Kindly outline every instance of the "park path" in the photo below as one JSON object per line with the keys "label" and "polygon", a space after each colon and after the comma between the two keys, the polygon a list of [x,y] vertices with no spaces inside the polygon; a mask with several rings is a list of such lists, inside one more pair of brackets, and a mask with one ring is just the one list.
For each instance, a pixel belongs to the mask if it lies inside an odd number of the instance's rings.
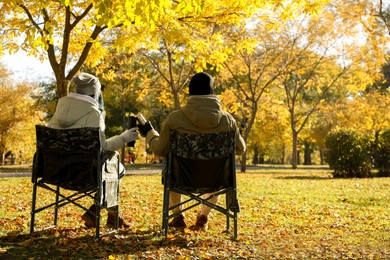
{"label": "park path", "polygon": [[[161,173],[161,169],[157,168],[153,169],[142,169],[126,170],[126,175],[148,175],[159,174]],[[0,172],[0,178],[11,177],[29,177],[31,176],[31,172],[26,171],[23,171],[19,172]]]}
{"label": "park path", "polygon": [[[126,171],[126,175],[154,175],[161,174],[161,168],[157,167],[150,167],[152,168],[140,169],[127,169]],[[255,170],[264,169],[275,169],[291,171],[291,166],[289,165],[260,165],[258,166],[247,166],[246,168],[247,172]],[[19,171],[21,172],[1,172],[0,170],[0,178],[11,177],[27,177],[31,176],[31,171],[23,170]],[[321,165],[323,166],[301,166],[298,168],[305,169],[318,170],[329,169],[329,166]],[[236,170],[238,174],[240,171],[240,165],[236,165]]]}

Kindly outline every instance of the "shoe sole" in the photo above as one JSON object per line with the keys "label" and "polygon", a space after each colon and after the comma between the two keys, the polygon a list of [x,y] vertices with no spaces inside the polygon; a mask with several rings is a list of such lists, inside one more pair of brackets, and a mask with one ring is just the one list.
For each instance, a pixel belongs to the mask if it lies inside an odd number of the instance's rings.
{"label": "shoe sole", "polygon": [[92,221],[89,216],[83,215],[81,216],[83,217],[81,217],[84,222],[84,225],[88,228],[96,228],[96,227],[95,223],[91,224],[92,222]]}

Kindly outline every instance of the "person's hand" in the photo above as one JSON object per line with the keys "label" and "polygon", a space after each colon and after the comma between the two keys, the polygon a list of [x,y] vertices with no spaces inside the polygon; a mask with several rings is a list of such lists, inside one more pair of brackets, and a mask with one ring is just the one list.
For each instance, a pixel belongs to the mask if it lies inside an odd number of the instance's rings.
{"label": "person's hand", "polygon": [[141,136],[146,137],[147,133],[151,130],[154,129],[150,121],[147,121],[144,125],[140,124],[138,125],[139,131],[141,135]]}
{"label": "person's hand", "polygon": [[137,140],[139,139],[137,131],[139,129],[136,127],[130,129],[125,131],[120,135],[124,142],[125,143],[126,143]]}

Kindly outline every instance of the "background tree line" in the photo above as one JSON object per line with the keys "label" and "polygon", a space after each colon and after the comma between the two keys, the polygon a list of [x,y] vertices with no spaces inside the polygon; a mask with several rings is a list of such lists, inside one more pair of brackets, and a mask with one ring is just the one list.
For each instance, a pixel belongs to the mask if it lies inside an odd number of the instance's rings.
{"label": "background tree line", "polygon": [[[325,146],[325,138],[332,130],[353,128],[374,135],[389,127],[389,92],[388,33],[388,7],[381,1],[344,1],[338,0],[292,1],[198,1],[194,0],[180,1],[125,1],[93,1],[80,3],[72,1],[57,2],[49,1],[1,1],[1,51],[15,52],[20,48],[51,62],[56,80],[48,83],[26,83],[36,93],[25,96],[36,105],[34,119],[27,119],[29,142],[25,141],[24,146],[34,143],[34,123],[46,121],[54,111],[56,99],[71,91],[70,79],[80,70],[95,74],[101,79],[107,112],[108,136],[117,133],[126,127],[126,115],[143,112],[158,130],[162,121],[169,112],[180,107],[188,97],[186,87],[190,76],[196,71],[205,70],[214,76],[216,89],[225,109],[235,116],[249,149],[241,158],[241,167],[244,172],[248,163],[268,163],[291,164],[294,169],[299,164],[325,164],[322,156]],[[3,123],[1,154],[18,149],[10,141],[12,125]],[[4,89],[11,92],[17,90],[4,80]],[[22,35],[24,40],[21,45],[15,44]],[[11,107],[2,101],[0,107]],[[30,158],[32,149],[23,157]],[[12,138],[19,138],[20,132]]]}

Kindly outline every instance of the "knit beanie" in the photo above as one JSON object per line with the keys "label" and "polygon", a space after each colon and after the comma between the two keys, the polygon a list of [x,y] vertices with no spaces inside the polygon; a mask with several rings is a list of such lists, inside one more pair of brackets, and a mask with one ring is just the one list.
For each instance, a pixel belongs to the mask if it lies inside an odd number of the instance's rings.
{"label": "knit beanie", "polygon": [[191,79],[189,85],[189,94],[192,95],[207,95],[212,94],[214,93],[213,84],[213,78],[208,74],[204,72],[202,72],[195,74]]}
{"label": "knit beanie", "polygon": [[76,92],[80,94],[89,95],[89,96],[96,95],[99,91],[100,93],[101,86],[99,80],[94,76],[90,74],[86,73],[81,73],[73,77],[73,81],[76,86]]}

